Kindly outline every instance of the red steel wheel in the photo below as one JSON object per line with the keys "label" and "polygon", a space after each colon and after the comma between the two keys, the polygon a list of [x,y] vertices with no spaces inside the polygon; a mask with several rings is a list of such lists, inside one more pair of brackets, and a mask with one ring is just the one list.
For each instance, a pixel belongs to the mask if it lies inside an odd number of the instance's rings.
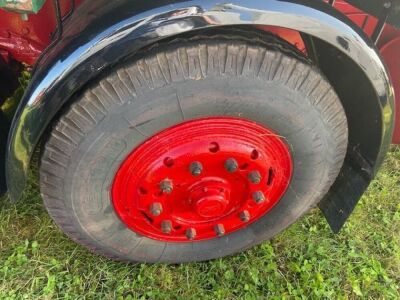
{"label": "red steel wheel", "polygon": [[240,229],[257,220],[268,212],[279,200],[288,187],[292,171],[292,163],[288,147],[282,139],[272,131],[254,122],[240,118],[212,117],[182,123],[167,129],[151,137],[134,150],[122,164],[117,173],[112,188],[112,198],[115,209],[122,221],[132,230],[144,236],[162,241],[183,242],[211,239]]}

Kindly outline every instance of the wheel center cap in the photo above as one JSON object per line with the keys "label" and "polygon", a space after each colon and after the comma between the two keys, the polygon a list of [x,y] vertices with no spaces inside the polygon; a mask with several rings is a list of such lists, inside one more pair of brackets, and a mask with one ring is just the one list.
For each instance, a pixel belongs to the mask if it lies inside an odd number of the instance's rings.
{"label": "wheel center cap", "polygon": [[216,178],[203,178],[203,179],[190,188],[190,200],[195,209],[196,213],[200,216],[204,218],[211,218],[220,217],[225,211],[229,203],[230,191],[230,187],[228,183],[222,179]]}

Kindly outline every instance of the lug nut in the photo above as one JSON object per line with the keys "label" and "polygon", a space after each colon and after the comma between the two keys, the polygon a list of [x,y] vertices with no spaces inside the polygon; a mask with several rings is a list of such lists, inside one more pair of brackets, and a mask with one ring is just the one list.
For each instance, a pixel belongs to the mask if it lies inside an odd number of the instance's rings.
{"label": "lug nut", "polygon": [[154,216],[159,216],[162,212],[162,207],[161,203],[157,202],[155,202],[150,205],[150,213]]}
{"label": "lug nut", "polygon": [[214,229],[217,235],[219,236],[223,236],[225,233],[225,229],[223,224],[219,224],[217,225],[216,225]]}
{"label": "lug nut", "polygon": [[261,181],[261,174],[257,171],[253,171],[249,173],[248,176],[249,181],[254,184],[259,184]]}
{"label": "lug nut", "polygon": [[250,213],[246,210],[245,210],[241,212],[239,216],[242,222],[248,222],[250,219]]}
{"label": "lug nut", "polygon": [[162,221],[161,225],[161,229],[163,233],[168,234],[171,232],[172,228],[172,222],[169,220],[166,220]]}
{"label": "lug nut", "polygon": [[265,197],[263,193],[264,192],[258,191],[254,192],[253,191],[252,197],[254,201],[258,204],[260,204],[264,202],[265,201]]}
{"label": "lug nut", "polygon": [[196,236],[196,230],[193,228],[188,228],[186,231],[186,236],[189,240],[193,240]]}
{"label": "lug nut", "polygon": [[192,175],[194,176],[198,176],[202,173],[203,167],[201,163],[197,161],[191,163],[189,168]]}
{"label": "lug nut", "polygon": [[238,164],[236,160],[234,158],[230,158],[226,160],[224,164],[226,170],[231,173],[235,172],[238,168]]}
{"label": "lug nut", "polygon": [[170,194],[171,193],[173,189],[173,185],[171,180],[167,179],[165,179],[160,182],[160,190],[164,193]]}

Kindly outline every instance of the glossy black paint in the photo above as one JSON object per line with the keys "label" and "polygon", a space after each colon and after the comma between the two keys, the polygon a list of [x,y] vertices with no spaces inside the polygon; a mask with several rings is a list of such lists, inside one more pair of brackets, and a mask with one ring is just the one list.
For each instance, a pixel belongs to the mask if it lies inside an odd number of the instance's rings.
{"label": "glossy black paint", "polygon": [[[366,80],[372,91],[367,97],[376,105],[378,118],[368,120],[368,125],[377,128],[378,135],[367,151],[371,176],[358,183],[359,191],[364,191],[373,175],[379,166],[390,144],[393,124],[393,99],[392,88],[384,66],[372,42],[344,16],[322,1],[309,0],[295,1],[271,0],[267,1],[241,0],[225,2],[213,0],[205,1],[131,1],[119,0],[115,1],[98,0],[85,2],[66,24],[62,41],[42,61],[29,87],[14,119],[8,145],[7,166],[7,183],[12,199],[18,199],[24,189],[31,156],[43,133],[62,106],[80,89],[91,80],[112,66],[141,49],[155,42],[180,34],[202,29],[223,26],[252,25],[268,25],[284,27],[298,30],[321,41],[352,62],[362,74],[361,78]],[[343,208],[334,205],[327,209],[323,209],[331,225],[336,219],[336,214]],[[336,189],[345,191],[338,195],[335,190],[330,192],[342,199],[351,196],[355,204],[359,196],[346,195],[346,184],[341,183]],[[364,167],[356,163],[355,173]],[[323,200],[329,204],[334,197]],[[340,178],[349,176],[345,171]],[[342,215],[347,219],[348,213]],[[364,157],[362,150],[360,155]]]}

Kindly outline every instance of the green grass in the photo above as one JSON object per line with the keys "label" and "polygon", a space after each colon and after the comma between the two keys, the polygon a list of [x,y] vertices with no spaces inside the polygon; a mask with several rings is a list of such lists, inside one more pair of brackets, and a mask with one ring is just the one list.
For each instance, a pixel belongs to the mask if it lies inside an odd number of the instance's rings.
{"label": "green grass", "polygon": [[400,148],[393,148],[378,176],[360,202],[351,218],[339,235],[332,234],[320,212],[315,210],[273,240],[238,255],[210,262],[172,266],[139,264],[131,265],[109,261],[90,253],[64,236],[49,218],[44,208],[33,175],[29,188],[22,201],[13,206],[5,199],[1,200],[0,215],[0,298],[53,299],[106,299],[117,298],[126,299],[197,298],[217,299],[254,298],[343,299],[365,298],[374,299],[400,299]]}

